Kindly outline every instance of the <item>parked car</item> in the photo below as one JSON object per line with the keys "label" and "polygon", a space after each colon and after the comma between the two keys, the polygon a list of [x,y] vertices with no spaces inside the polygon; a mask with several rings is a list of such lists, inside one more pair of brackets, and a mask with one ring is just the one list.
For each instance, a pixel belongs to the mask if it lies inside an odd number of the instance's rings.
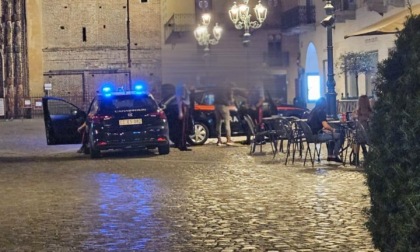
{"label": "parked car", "polygon": [[[214,100],[214,88],[205,88],[207,89],[196,90],[194,96],[194,109],[192,113],[192,120],[194,124],[194,130],[187,140],[191,145],[202,145],[210,138],[217,137],[216,128],[216,124]],[[231,136],[241,136],[246,135],[247,129],[247,125],[243,117],[246,112],[244,108],[247,99],[246,96],[246,90],[234,87],[233,92],[235,104],[230,106],[231,124]],[[263,106],[264,116],[269,116],[274,113],[285,116],[295,116],[301,118],[306,109],[305,109],[291,105],[286,105],[282,104],[278,105],[274,103],[268,94]],[[164,110],[169,120],[176,120],[177,114],[178,116],[177,109],[176,99],[174,94],[170,95],[167,94],[160,103]],[[222,135],[225,135],[224,125],[222,125]]]}
{"label": "parked car", "polygon": [[89,153],[92,158],[99,157],[101,151],[116,149],[138,149],[136,148],[158,149],[159,154],[166,154],[170,153],[169,131],[167,119],[164,112],[150,94],[134,91],[113,92],[105,91],[95,96],[90,105],[89,110],[85,112],[73,104],[56,97],[45,97],[42,99],[47,142],[48,145],[67,144],[74,144],[81,143],[83,135],[77,132],[78,127],[86,122],[86,131],[88,139],[88,149],[85,154]]}

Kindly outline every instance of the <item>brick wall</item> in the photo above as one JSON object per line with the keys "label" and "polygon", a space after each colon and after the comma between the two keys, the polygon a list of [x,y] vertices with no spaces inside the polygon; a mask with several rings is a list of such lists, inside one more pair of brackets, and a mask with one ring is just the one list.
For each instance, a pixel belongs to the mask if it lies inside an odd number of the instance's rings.
{"label": "brick wall", "polygon": [[[53,84],[54,94],[59,95],[62,89],[63,95],[70,93],[88,93],[97,88],[105,81],[117,81],[119,86],[128,85],[129,79],[128,74],[121,75],[121,71],[126,73],[131,71],[131,79],[135,82],[140,81],[150,83],[151,87],[160,90],[161,70],[161,31],[160,0],[149,0],[146,4],[136,0],[129,0],[129,9],[127,5],[127,0],[102,1],[98,0],[44,0],[42,7],[44,80]],[[128,8],[130,17],[130,26],[129,30],[131,42],[130,53],[132,65],[130,70],[128,65],[127,32],[127,12]],[[97,75],[99,73],[107,78],[82,78],[82,83],[75,81],[75,73],[85,76]]]}

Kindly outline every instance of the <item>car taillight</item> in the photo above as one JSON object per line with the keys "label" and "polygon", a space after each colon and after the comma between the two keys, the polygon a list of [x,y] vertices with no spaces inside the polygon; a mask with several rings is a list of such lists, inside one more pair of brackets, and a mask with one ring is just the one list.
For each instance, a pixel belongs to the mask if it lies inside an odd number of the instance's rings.
{"label": "car taillight", "polygon": [[112,116],[104,115],[95,115],[93,116],[92,117],[92,122],[95,123],[100,123],[104,121],[112,119]]}
{"label": "car taillight", "polygon": [[167,141],[166,137],[158,137],[157,141],[160,142],[166,142]]}
{"label": "car taillight", "polygon": [[151,114],[149,115],[154,116],[160,119],[167,119],[166,115],[163,110],[159,110],[159,111],[151,113]]}

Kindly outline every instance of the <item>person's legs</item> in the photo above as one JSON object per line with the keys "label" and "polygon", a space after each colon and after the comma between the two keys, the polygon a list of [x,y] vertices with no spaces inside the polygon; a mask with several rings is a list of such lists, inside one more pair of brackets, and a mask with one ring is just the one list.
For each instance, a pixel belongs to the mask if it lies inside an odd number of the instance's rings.
{"label": "person's legs", "polygon": [[342,147],[342,136],[341,132],[334,132],[332,135],[332,136],[334,140],[334,146],[333,155],[336,157],[340,156],[339,155],[340,148]]}
{"label": "person's legs", "polygon": [[367,148],[365,144],[361,144],[363,156],[365,157],[367,154]]}
{"label": "person's legs", "polygon": [[339,132],[335,132],[333,133],[322,133],[318,135],[318,139],[320,142],[324,142],[330,140],[327,145],[328,149],[328,161],[342,162],[342,161],[339,157],[339,151],[341,147],[341,133]]}
{"label": "person's legs", "polygon": [[223,119],[225,123],[225,129],[226,133],[227,143],[231,143],[232,142],[231,137],[230,117],[230,113],[229,108],[228,106],[224,106],[222,107]]}
{"label": "person's legs", "polygon": [[222,118],[223,118],[222,113],[222,109],[221,105],[215,105],[215,110],[216,124],[216,128],[217,140],[218,138],[217,144],[221,144],[222,142],[221,138],[221,134]]}
{"label": "person's legs", "polygon": [[182,122],[181,139],[179,149],[182,150],[187,150],[187,144],[186,146],[187,138],[188,121],[189,113],[189,107],[184,105],[182,107],[184,117],[182,118]]}
{"label": "person's legs", "polygon": [[[325,133],[321,133],[317,135],[319,143],[320,142],[324,142],[328,141],[327,143],[328,155],[329,158],[333,158],[334,157],[334,153],[333,152],[335,144],[334,143],[332,140],[333,140],[333,135],[331,134]],[[332,141],[329,141],[330,139]]]}

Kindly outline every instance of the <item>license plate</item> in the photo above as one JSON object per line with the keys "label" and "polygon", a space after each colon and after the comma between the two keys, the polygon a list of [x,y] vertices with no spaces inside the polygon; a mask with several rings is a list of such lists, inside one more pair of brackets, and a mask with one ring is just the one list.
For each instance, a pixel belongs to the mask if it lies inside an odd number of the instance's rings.
{"label": "license plate", "polygon": [[140,118],[138,119],[127,119],[119,120],[119,124],[120,126],[131,125],[137,125],[142,124],[142,119]]}

